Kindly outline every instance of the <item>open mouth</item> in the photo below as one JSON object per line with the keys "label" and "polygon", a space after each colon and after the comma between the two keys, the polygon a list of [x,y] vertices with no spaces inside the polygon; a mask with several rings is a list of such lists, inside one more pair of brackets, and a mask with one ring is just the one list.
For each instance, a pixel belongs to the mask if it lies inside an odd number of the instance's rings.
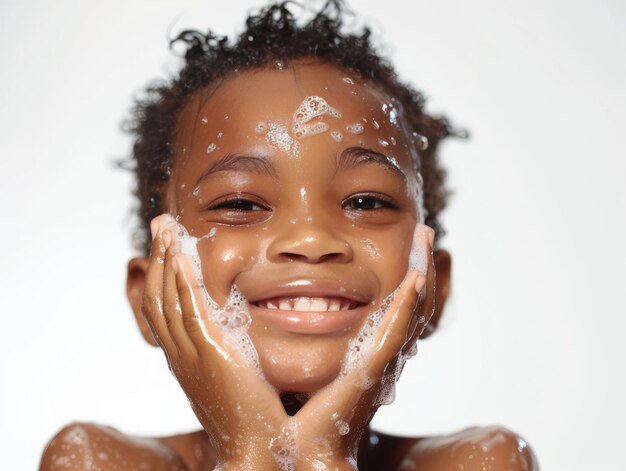
{"label": "open mouth", "polygon": [[265,309],[287,311],[310,312],[323,312],[346,311],[358,308],[363,303],[345,298],[335,297],[322,297],[292,296],[290,297],[277,297],[260,300],[252,303],[256,306]]}

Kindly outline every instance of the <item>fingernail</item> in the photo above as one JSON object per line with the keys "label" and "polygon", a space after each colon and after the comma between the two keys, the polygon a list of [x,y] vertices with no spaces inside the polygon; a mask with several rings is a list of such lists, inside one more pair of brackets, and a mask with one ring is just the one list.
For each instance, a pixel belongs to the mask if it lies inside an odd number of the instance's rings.
{"label": "fingernail", "polygon": [[432,228],[428,227],[428,234],[430,246],[431,250],[434,246],[435,232]]}
{"label": "fingernail", "polygon": [[171,241],[171,234],[169,230],[165,230],[162,235],[164,245],[166,249],[169,248]]}
{"label": "fingernail", "polygon": [[152,237],[152,240],[154,240],[159,232],[160,228],[160,226],[159,222],[155,219],[153,219],[150,224],[151,233]]}
{"label": "fingernail", "polygon": [[182,268],[181,265],[181,264],[177,257],[176,259],[173,260],[173,262],[172,267],[175,274],[177,275],[180,269]]}
{"label": "fingernail", "polygon": [[425,276],[423,274],[419,274],[416,279],[415,284],[415,289],[418,294],[421,292],[425,284],[426,280]]}

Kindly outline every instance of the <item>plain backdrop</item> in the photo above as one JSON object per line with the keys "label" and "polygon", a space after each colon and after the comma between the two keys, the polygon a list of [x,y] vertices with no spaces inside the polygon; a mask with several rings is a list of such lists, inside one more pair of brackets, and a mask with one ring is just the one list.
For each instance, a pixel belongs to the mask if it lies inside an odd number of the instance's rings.
{"label": "plain backdrop", "polygon": [[[471,131],[471,140],[447,142],[441,151],[454,195],[444,220],[448,233],[442,244],[454,254],[453,294],[440,332],[420,344],[418,356],[407,364],[394,405],[383,407],[373,422],[379,430],[411,435],[449,433],[471,425],[502,424],[523,435],[534,448],[544,470],[623,470],[626,304],[624,300],[626,170],[624,144],[626,97],[626,3],[620,0],[482,0],[398,1],[352,0],[351,5],[373,29],[401,77],[426,92],[430,112],[447,114],[454,123]],[[3,1],[0,5],[0,200],[2,204],[0,283],[0,470],[35,469],[46,442],[63,425],[75,420],[111,424],[127,433],[146,435],[169,434],[197,429],[197,421],[159,351],[142,342],[124,294],[126,261],[133,255],[129,238],[134,225],[131,175],[114,167],[114,160],[128,156],[132,142],[120,127],[138,93],[149,81],[176,71],[180,62],[168,50],[168,36],[191,27],[229,34],[241,30],[246,11],[261,4],[255,0],[32,1]]]}

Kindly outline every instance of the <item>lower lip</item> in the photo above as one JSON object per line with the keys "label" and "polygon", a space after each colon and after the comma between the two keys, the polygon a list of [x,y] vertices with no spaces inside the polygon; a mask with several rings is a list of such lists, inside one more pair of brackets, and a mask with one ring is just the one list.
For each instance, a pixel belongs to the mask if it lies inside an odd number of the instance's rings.
{"label": "lower lip", "polygon": [[257,319],[265,324],[269,324],[281,330],[296,334],[322,335],[327,334],[337,334],[352,330],[359,326],[362,319],[364,306],[360,306],[354,309],[343,311],[310,312],[302,311],[290,311],[275,309],[268,309],[259,307],[251,304],[250,307],[253,321]]}

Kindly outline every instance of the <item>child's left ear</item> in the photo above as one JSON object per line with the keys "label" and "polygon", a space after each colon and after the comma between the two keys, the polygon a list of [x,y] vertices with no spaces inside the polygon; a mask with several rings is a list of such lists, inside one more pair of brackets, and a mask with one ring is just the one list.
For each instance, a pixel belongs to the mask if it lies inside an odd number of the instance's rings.
{"label": "child's left ear", "polygon": [[143,295],[147,271],[149,262],[147,258],[133,258],[128,262],[127,279],[127,283],[126,287],[128,299],[132,308],[137,323],[144,339],[152,346],[158,346],[148,323],[143,314],[142,309]]}
{"label": "child's left ear", "polygon": [[436,250],[433,254],[435,269],[435,309],[433,315],[420,336],[421,339],[428,337],[435,331],[441,318],[450,288],[451,272],[451,256],[446,250]]}

